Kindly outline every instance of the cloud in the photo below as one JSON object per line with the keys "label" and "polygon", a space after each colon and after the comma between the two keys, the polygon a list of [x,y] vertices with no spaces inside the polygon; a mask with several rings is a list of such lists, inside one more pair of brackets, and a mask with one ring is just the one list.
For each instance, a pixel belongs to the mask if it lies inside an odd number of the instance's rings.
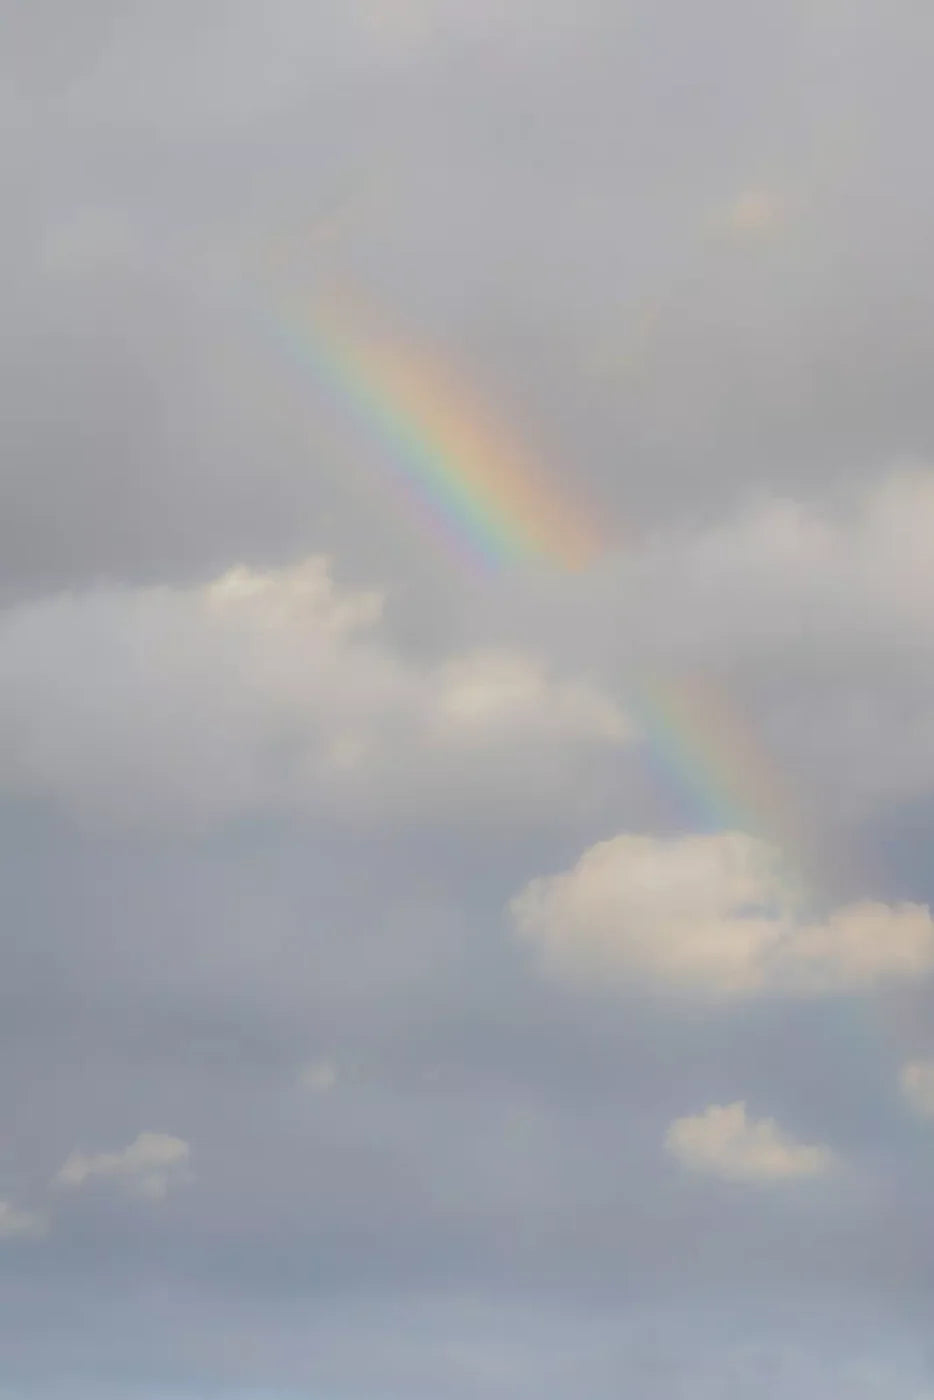
{"label": "cloud", "polygon": [[421,49],[437,32],[439,21],[438,5],[432,0],[355,0],[354,7],[356,22],[362,32],[374,41],[391,56],[408,55]]}
{"label": "cloud", "polygon": [[[0,1346],[9,1383],[40,1400],[131,1391],[551,1396],[918,1397],[930,1385],[925,1133],[891,1133],[890,1057],[845,1006],[747,1004],[727,1017],[675,1016],[653,996],[570,1005],[529,971],[493,915],[533,875],[564,873],[600,836],[659,830],[667,815],[618,712],[641,669],[720,678],[778,768],[826,793],[824,810],[931,790],[934,769],[930,472],[886,474],[894,451],[934,445],[933,194],[921,180],[933,112],[931,6],[865,3],[660,5],[654,0],[266,0],[3,0],[3,145],[11,193],[2,228],[5,327],[0,335],[0,877],[3,1099],[18,1133],[5,1191],[17,1205],[46,1205],[14,1182],[47,1179],[73,1148],[115,1154],[146,1124],[190,1136],[205,1188],[191,1211],[101,1209],[62,1224],[48,1246],[0,1249]],[[261,271],[284,243],[308,271],[286,318],[297,325],[331,270],[347,269],[401,331],[485,382],[524,442],[627,546],[574,580],[517,569],[477,582],[432,552],[387,485],[386,441],[353,424],[296,343],[284,347],[280,306]],[[888,1178],[878,1191],[821,1191],[803,1229],[790,1231],[782,1199],[754,1201],[661,1166],[664,1127],[680,1114],[735,1099]],[[781,923],[784,947],[807,921],[781,890],[764,909],[717,905],[741,952],[710,952],[677,986],[736,984],[736,998],[838,983],[860,940],[864,977],[890,929],[891,909],[837,927],[779,974],[749,925]],[[341,562],[331,602],[360,597],[355,580],[385,582],[389,605],[328,626],[326,598],[280,625],[274,596],[300,587],[284,564],[324,550]],[[872,843],[849,891],[879,866],[879,889],[930,899],[929,811],[916,810],[902,842]],[[302,1061],[331,1054],[342,1076],[322,1098],[295,1085]],[[614,954],[607,984],[673,986],[670,968],[633,973]],[[253,565],[222,599],[204,583],[240,559]],[[599,383],[585,369],[603,343],[626,367]],[[849,149],[828,160],[828,128],[846,126]],[[125,1186],[95,1175],[76,1202]],[[77,831],[55,808],[107,823]]]}
{"label": "cloud", "polygon": [[712,1105],[699,1114],[678,1119],[671,1124],[665,1138],[666,1152],[689,1170],[737,1182],[768,1184],[826,1175],[834,1166],[834,1156],[827,1147],[800,1144],[783,1131],[773,1119],[749,1119],[744,1102],[736,1102],[726,1106]]}
{"label": "cloud", "polygon": [[539,645],[514,640],[463,646],[428,662],[394,645],[382,620],[382,594],[338,587],[321,557],[274,569],[235,568],[211,582],[180,587],[96,588],[7,607],[0,615],[0,787],[111,815],[167,813],[210,821],[258,807],[344,802],[360,810],[407,797],[431,809],[458,797],[496,802],[506,791],[540,810],[576,775],[581,758],[624,745],[630,729],[608,679],[622,669],[622,681],[644,668],[727,672],[775,766],[806,775],[828,803],[863,802],[924,790],[934,770],[933,654],[928,627],[934,584],[928,540],[934,527],[934,473],[898,470],[846,498],[820,503],[770,499],[702,530],[660,533],[581,589],[589,615],[580,622],[579,677],[545,659],[571,649],[542,615]]}
{"label": "cloud", "polygon": [[925,1119],[934,1119],[934,1061],[916,1061],[904,1065],[900,1071],[899,1086],[903,1100],[918,1117]]}
{"label": "cloud", "polygon": [[934,472],[922,464],[902,463],[877,473],[869,483],[813,499],[778,494],[737,505],[712,524],[663,530],[619,564],[589,597],[591,631],[603,616],[613,620],[602,646],[630,671],[678,675],[720,676],[748,714],[769,766],[795,776],[838,816],[862,815],[879,803],[925,791],[934,776],[934,658],[929,621],[934,602],[934,570],[929,543],[934,526]]}
{"label": "cloud", "polygon": [[127,1147],[119,1151],[89,1155],[79,1151],[73,1152],[56,1175],[53,1184],[64,1189],[79,1189],[95,1178],[113,1181],[119,1184],[130,1194],[153,1200],[163,1200],[172,1185],[188,1179],[187,1165],[190,1158],[190,1146],[183,1140],[166,1134],[144,1131]]}
{"label": "cloud", "polygon": [[[611,571],[613,631],[640,656],[674,660],[674,666],[702,663],[711,669],[728,659],[740,669],[745,657],[771,654],[786,659],[806,653],[820,673],[836,666],[858,641],[865,648],[892,642],[920,646],[930,641],[926,624],[934,598],[934,567],[927,544],[934,525],[934,472],[925,463],[897,461],[879,469],[868,483],[815,495],[769,492],[739,499],[712,521],[669,524],[620,557]],[[607,574],[598,576],[593,586],[607,588]],[[591,622],[600,620],[590,593]],[[874,678],[863,671],[864,684]]]}
{"label": "cloud", "polygon": [[302,1087],[316,1094],[325,1094],[334,1089],[338,1081],[338,1073],[336,1065],[331,1060],[319,1060],[305,1066],[300,1073],[299,1080]]}
{"label": "cloud", "polygon": [[698,996],[738,998],[770,994],[805,996],[864,991],[882,982],[921,979],[934,967],[934,924],[926,905],[863,902],[844,906],[816,920],[800,914],[783,875],[778,852],[768,844],[739,831],[668,838],[623,834],[589,848],[570,872],[532,880],[512,901],[511,912],[517,931],[537,948],[549,973],[558,978],[621,987],[647,983]]}
{"label": "cloud", "polygon": [[9,1239],[21,1237],[40,1237],[48,1232],[48,1219],[44,1214],[18,1208],[6,1200],[0,1200],[0,1239]]}
{"label": "cloud", "polygon": [[431,663],[409,659],[376,632],[383,601],[377,593],[338,590],[323,559],[313,558],[287,568],[265,571],[235,568],[207,585],[178,588],[104,589],[12,607],[0,615],[0,788],[24,794],[45,794],[74,809],[125,816],[158,813],[209,821],[257,807],[306,805],[324,800],[358,805],[400,792],[443,804],[451,790],[479,788],[490,797],[558,781],[582,750],[619,746],[629,735],[620,709],[590,681],[555,678],[540,659],[512,650],[486,650]]}
{"label": "cloud", "polygon": [[753,234],[762,232],[774,227],[782,216],[782,201],[776,193],[765,188],[743,191],[730,206],[727,213],[727,220],[730,228],[741,234]]}

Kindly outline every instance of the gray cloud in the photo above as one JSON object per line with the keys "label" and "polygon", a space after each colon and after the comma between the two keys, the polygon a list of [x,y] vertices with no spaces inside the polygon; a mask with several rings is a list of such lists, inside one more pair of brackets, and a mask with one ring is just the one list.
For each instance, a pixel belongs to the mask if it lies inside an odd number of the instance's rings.
{"label": "gray cloud", "polygon": [[[924,16],[904,5],[882,34],[866,8],[767,11],[722,2],[701,26],[681,5],[611,17],[601,5],[553,6],[555,24],[543,23],[540,7],[476,8],[426,6],[426,39],[402,53],[346,11],[279,4],[264,8],[190,6],[122,10],[101,58],[57,105],[39,104],[6,261],[13,302],[5,324],[16,366],[17,431],[4,511],[7,578],[189,570],[238,555],[276,557],[314,539],[409,573],[406,527],[346,498],[348,443],[336,454],[303,387],[290,399],[283,370],[252,325],[221,323],[188,289],[230,245],[289,237],[305,248],[308,279],[335,258],[408,327],[430,329],[475,365],[535,440],[628,530],[669,511],[705,509],[751,480],[786,483],[874,469],[881,454],[931,447],[922,377],[928,321],[923,294],[928,215],[914,179],[896,179],[917,149],[911,67],[931,39]],[[144,257],[130,287],[111,259],[51,275],[34,252],[86,210],[117,211]],[[787,217],[768,238],[710,239],[709,224],[747,188],[774,188]],[[336,249],[309,242],[306,230],[356,201],[360,207]],[[23,328],[44,326],[39,363],[22,353]],[[216,348],[241,342],[240,367]],[[654,330],[637,330],[654,308]]]}

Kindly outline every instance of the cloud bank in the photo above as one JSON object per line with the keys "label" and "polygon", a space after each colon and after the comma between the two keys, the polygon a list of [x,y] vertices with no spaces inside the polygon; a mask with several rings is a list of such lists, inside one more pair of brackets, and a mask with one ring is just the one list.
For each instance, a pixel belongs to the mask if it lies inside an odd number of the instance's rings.
{"label": "cloud bank", "polygon": [[151,816],[209,822],[256,808],[335,806],[364,811],[414,792],[430,807],[472,798],[527,800],[528,793],[553,792],[581,754],[619,747],[630,739],[630,727],[617,704],[590,681],[553,675],[541,660],[512,650],[473,651],[430,664],[407,658],[376,632],[382,605],[378,594],[340,591],[320,558],[266,572],[237,568],[207,585],[188,588],[105,589],[26,604],[0,616],[0,705],[4,738],[0,747],[0,784],[7,792],[48,796],[73,810],[129,818]]}

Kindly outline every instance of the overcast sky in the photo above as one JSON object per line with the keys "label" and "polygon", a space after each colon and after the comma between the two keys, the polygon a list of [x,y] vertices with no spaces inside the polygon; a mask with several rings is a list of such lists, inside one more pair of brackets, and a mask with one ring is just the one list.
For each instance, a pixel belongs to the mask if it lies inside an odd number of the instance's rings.
{"label": "overcast sky", "polygon": [[[934,1396],[932,1166],[934,1159],[934,397],[934,195],[929,177],[934,13],[915,0],[0,0],[0,147],[3,163],[0,385],[0,1400],[474,1400],[930,1400]],[[459,473],[484,527],[503,503],[489,420],[520,448],[539,485],[508,513],[501,566],[466,568],[467,510],[428,530],[415,458],[427,419],[394,434],[324,361],[322,308],[336,287],[353,296],[357,335],[385,337],[392,367],[414,352],[467,402]],[[552,544],[535,564],[524,553],[536,500],[554,505]],[[574,517],[590,521],[585,568],[566,571],[559,546]],[[456,469],[446,433],[432,469]]]}

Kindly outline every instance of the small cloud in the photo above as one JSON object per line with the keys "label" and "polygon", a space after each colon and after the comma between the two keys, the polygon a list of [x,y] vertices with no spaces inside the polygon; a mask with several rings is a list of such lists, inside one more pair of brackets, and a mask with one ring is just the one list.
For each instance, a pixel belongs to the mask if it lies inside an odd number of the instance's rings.
{"label": "small cloud", "polygon": [[490,733],[517,734],[537,729],[544,738],[566,735],[617,744],[633,738],[633,731],[626,716],[612,699],[587,681],[556,681],[542,664],[523,655],[504,652],[477,653],[448,662],[443,668],[434,709],[438,734],[452,742],[488,739]]}
{"label": "small cloud", "polygon": [[908,1106],[919,1118],[934,1119],[934,1061],[916,1061],[903,1066],[899,1078],[899,1085],[902,1098]]}
{"label": "small cloud", "polygon": [[788,1135],[771,1119],[750,1120],[743,1101],[724,1106],[712,1105],[700,1114],[676,1119],[667,1130],[665,1150],[688,1170],[737,1182],[765,1184],[826,1175],[834,1166],[834,1157],[829,1148],[798,1143]]}
{"label": "small cloud", "polygon": [[141,1132],[135,1141],[121,1151],[88,1155],[79,1151],[73,1152],[56,1175],[54,1185],[66,1189],[79,1189],[95,1178],[107,1179],[119,1183],[130,1194],[152,1200],[164,1199],[172,1185],[190,1179],[187,1167],[190,1156],[190,1146],[184,1140],[161,1133]]}
{"label": "small cloud", "polygon": [[41,1213],[17,1208],[8,1201],[0,1200],[0,1239],[39,1237],[47,1233],[49,1226],[48,1218]]}
{"label": "small cloud", "polygon": [[335,1088],[338,1078],[337,1068],[331,1060],[321,1060],[305,1066],[300,1073],[299,1081],[302,1087],[315,1094],[326,1094]]}
{"label": "small cloud", "polygon": [[379,43],[381,50],[395,56],[401,56],[423,47],[435,33],[438,20],[437,7],[432,0],[356,0],[356,17],[360,30]]}
{"label": "small cloud", "polygon": [[740,234],[755,234],[774,228],[780,220],[783,212],[783,205],[776,193],[764,188],[754,188],[741,193],[729,207],[727,214],[727,222],[730,229]]}

